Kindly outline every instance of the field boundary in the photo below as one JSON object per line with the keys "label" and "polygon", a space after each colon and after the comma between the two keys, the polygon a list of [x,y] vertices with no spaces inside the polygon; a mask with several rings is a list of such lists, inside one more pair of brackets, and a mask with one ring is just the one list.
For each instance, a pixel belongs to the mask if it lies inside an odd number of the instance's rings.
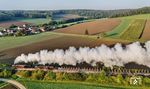
{"label": "field boundary", "polygon": [[146,26],[147,20],[146,18],[145,25],[144,23],[143,29],[139,38],[139,40],[142,36]]}

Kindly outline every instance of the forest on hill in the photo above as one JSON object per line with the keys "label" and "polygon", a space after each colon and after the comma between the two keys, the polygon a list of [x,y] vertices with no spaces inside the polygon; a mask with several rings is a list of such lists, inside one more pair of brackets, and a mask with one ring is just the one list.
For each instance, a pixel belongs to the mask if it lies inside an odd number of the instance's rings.
{"label": "forest on hill", "polygon": [[0,14],[0,21],[8,21],[13,20],[17,18],[42,18],[51,17],[55,15],[62,14],[73,14],[81,16],[85,16],[92,19],[108,18],[114,17],[129,16],[133,15],[142,14],[150,13],[150,7],[142,7],[144,8],[134,9],[128,9],[112,10],[88,10],[84,9],[72,10],[44,10],[46,11],[42,10],[44,11],[34,10],[35,11],[31,10],[20,10],[6,11],[2,11],[1,9]]}

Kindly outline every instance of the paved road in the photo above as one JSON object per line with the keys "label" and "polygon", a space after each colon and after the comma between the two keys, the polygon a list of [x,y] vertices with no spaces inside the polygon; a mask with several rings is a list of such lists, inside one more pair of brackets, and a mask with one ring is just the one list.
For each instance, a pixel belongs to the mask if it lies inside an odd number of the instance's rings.
{"label": "paved road", "polygon": [[22,84],[14,80],[12,80],[0,78],[0,81],[6,82],[11,84],[20,89],[26,89]]}

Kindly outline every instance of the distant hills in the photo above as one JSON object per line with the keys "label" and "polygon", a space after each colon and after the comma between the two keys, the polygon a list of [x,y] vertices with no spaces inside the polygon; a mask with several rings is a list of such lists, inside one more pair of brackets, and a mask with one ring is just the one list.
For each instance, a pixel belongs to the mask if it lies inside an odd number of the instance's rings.
{"label": "distant hills", "polygon": [[142,7],[144,8],[134,9],[127,9],[111,10],[89,10],[83,9],[67,10],[48,10],[50,11],[46,10],[45,11],[43,10],[44,11],[34,10],[19,10],[5,11],[1,10],[0,13],[0,21],[7,21],[12,20],[18,18],[47,18],[48,16],[51,17],[55,15],[64,14],[72,14],[81,16],[85,16],[92,19],[107,18],[117,17],[128,16],[140,14],[145,14],[150,13],[150,7]]}

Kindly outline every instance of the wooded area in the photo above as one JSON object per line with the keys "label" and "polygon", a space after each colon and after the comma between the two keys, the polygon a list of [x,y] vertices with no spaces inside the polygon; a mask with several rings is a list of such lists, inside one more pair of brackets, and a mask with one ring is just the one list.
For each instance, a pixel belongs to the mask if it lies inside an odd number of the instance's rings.
{"label": "wooded area", "polygon": [[144,8],[134,9],[129,9],[113,10],[83,10],[85,9],[79,10],[56,10],[38,11],[34,10],[36,11],[27,11],[29,10],[25,11],[18,10],[10,11],[0,11],[0,21],[15,20],[13,19],[20,18],[43,18],[52,17],[53,15],[64,14],[73,14],[81,16],[84,16],[88,18],[95,19],[103,18],[114,17],[129,16],[139,14],[143,14],[150,13],[150,7],[142,7]]}

